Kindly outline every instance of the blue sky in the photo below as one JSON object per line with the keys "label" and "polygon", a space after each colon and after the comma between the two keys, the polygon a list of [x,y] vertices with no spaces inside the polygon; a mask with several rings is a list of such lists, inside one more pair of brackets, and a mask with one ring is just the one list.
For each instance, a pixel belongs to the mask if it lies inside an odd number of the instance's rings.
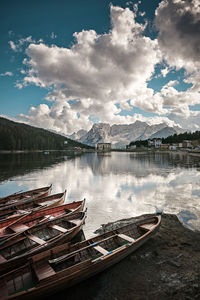
{"label": "blue sky", "polygon": [[102,1],[96,0],[74,1],[31,0],[8,1],[2,0],[0,4],[0,80],[1,92],[0,115],[37,126],[55,130],[61,133],[69,134],[82,128],[89,129],[94,122],[118,123],[127,124],[137,120],[146,121],[152,124],[163,122],[171,126],[175,125],[192,130],[198,130],[200,126],[200,100],[199,93],[200,61],[198,53],[199,37],[200,11],[198,0],[186,1],[173,0],[159,1],[125,1],[115,0],[111,2],[106,0]]}

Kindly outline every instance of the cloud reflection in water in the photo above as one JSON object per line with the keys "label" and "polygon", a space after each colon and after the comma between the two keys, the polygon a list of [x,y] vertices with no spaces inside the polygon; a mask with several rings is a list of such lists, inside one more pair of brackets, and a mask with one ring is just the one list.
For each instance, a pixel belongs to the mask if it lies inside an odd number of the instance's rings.
{"label": "cloud reflection in water", "polygon": [[[16,178],[19,189],[22,185],[24,190],[31,189],[53,184],[53,193],[57,193],[67,189],[66,202],[76,201],[85,198],[87,199],[88,215],[85,227],[86,236],[90,236],[101,224],[123,218],[140,215],[146,213],[154,213],[157,209],[162,210],[166,213],[180,214],[184,211],[188,211],[187,218],[180,217],[180,220],[187,225],[200,230],[200,210],[199,206],[200,200],[200,190],[199,186],[200,178],[200,173],[194,168],[186,168],[178,167],[173,163],[178,160],[175,156],[156,154],[157,155],[141,154],[117,153],[112,152],[106,155],[98,155],[95,153],[85,154],[79,157],[64,160],[48,168],[38,170]],[[5,183],[4,188],[10,184],[12,183]]]}

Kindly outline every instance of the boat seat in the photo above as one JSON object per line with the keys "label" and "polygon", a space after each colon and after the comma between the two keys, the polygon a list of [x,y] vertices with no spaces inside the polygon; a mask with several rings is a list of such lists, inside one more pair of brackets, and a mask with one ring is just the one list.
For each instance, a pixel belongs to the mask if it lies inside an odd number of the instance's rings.
{"label": "boat seat", "polygon": [[0,257],[0,263],[3,263],[7,261],[1,254]]}
{"label": "boat seat", "polygon": [[141,228],[147,230],[151,230],[151,228],[155,226],[154,225],[153,223],[148,223],[150,224],[145,224],[138,226]]}
{"label": "boat seat", "polygon": [[68,230],[60,226],[52,224],[50,224],[49,227],[50,227],[64,233],[68,231]]}
{"label": "boat seat", "polygon": [[136,240],[124,234],[118,234],[119,237],[130,242],[134,242]]}
{"label": "boat seat", "polygon": [[80,224],[80,220],[78,219],[74,219],[70,221],[68,221],[76,225]]}
{"label": "boat seat", "polygon": [[40,223],[42,223],[47,221],[53,216],[49,215],[47,215],[43,217],[40,221]]}
{"label": "boat seat", "polygon": [[94,246],[94,249],[101,253],[101,254],[105,255],[109,253],[107,250],[100,246]]}
{"label": "boat seat", "polygon": [[42,207],[47,206],[48,206],[48,203],[46,202],[37,202],[37,205]]}
{"label": "boat seat", "polygon": [[36,236],[29,234],[26,236],[33,241],[41,245],[45,244],[46,242],[45,241],[41,239]]}
{"label": "boat seat", "polygon": [[23,224],[14,224],[8,227],[10,228],[10,229],[17,233],[23,231],[27,229],[29,229],[29,227]]}
{"label": "boat seat", "polygon": [[48,278],[48,277],[56,274],[56,273],[51,266],[47,263],[40,265],[34,265],[34,268],[36,275],[37,276],[39,281],[44,280],[42,279]]}

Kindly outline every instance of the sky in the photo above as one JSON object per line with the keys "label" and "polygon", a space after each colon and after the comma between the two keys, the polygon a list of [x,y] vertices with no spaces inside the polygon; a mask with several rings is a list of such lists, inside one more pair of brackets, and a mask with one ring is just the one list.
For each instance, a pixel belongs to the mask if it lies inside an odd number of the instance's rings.
{"label": "sky", "polygon": [[81,129],[89,130],[94,123],[125,124],[133,123],[137,120],[144,121],[150,124],[156,124],[164,122],[170,126],[178,126],[189,131],[200,130],[200,0],[143,0],[139,1],[105,0],[56,0],[1,0],[0,8],[0,115],[10,119],[67,134],[71,134]]}

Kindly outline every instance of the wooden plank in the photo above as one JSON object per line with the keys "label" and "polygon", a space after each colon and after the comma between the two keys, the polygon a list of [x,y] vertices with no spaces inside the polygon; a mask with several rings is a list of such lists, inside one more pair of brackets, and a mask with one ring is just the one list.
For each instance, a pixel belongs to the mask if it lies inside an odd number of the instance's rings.
{"label": "wooden plank", "polygon": [[48,202],[37,202],[36,204],[39,206],[43,207],[48,205]]}
{"label": "wooden plank", "polygon": [[23,224],[14,224],[8,227],[10,228],[10,229],[17,233],[22,231],[26,231],[24,230],[29,229],[29,227]]}
{"label": "wooden plank", "polygon": [[39,266],[35,265],[34,264],[34,268],[39,281],[40,281],[46,278],[56,274],[56,273],[50,265],[46,262],[47,263]]}
{"label": "wooden plank", "polygon": [[100,246],[94,246],[94,249],[103,254],[104,255],[105,255],[109,252],[107,250]]}
{"label": "wooden plank", "polygon": [[45,241],[41,239],[36,236],[29,234],[26,236],[31,240],[41,245],[42,245],[46,243]]}
{"label": "wooden plank", "polygon": [[74,225],[78,226],[80,224],[80,220],[78,219],[75,219],[68,221]]}
{"label": "wooden plank", "polygon": [[1,254],[0,257],[0,263],[3,263],[7,261]]}
{"label": "wooden plank", "polygon": [[2,299],[7,299],[8,295],[8,289],[5,281],[4,280],[4,279],[0,281],[0,287],[1,295]]}
{"label": "wooden plank", "polygon": [[20,273],[18,276],[14,278],[14,282],[16,291],[22,289],[23,287],[22,275]]}
{"label": "wooden plank", "polygon": [[147,224],[145,224],[138,226],[141,228],[147,230],[151,230],[152,226],[153,228],[155,224],[151,223]]}
{"label": "wooden plank", "polygon": [[134,242],[136,240],[124,234],[118,234],[119,237],[130,242]]}
{"label": "wooden plank", "polygon": [[64,233],[68,231],[68,230],[58,225],[50,224],[49,227],[50,227]]}

